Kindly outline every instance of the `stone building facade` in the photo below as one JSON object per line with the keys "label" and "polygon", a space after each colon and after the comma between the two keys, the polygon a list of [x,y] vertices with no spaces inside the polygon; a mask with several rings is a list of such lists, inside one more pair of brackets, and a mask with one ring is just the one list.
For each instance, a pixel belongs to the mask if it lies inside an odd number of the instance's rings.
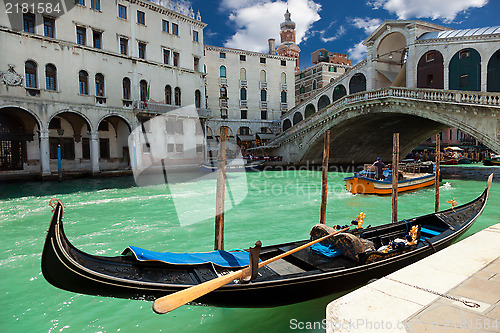
{"label": "stone building facade", "polygon": [[209,139],[220,136],[220,129],[224,126],[228,127],[229,140],[238,143],[241,147],[246,148],[265,143],[280,131],[280,116],[295,104],[294,87],[295,59],[288,57],[229,48],[212,46],[205,46],[206,86],[207,107],[212,111],[213,117],[207,123],[207,135]]}
{"label": "stone building facade", "polygon": [[0,171],[21,170],[47,175],[57,170],[57,146],[61,146],[63,170],[98,172],[102,170],[129,168],[130,164],[127,139],[132,130],[151,117],[179,107],[194,105],[203,115],[208,116],[203,96],[204,86],[203,30],[205,26],[199,13],[172,5],[170,1],[125,0],[107,1],[78,1],[76,6],[66,13],[57,17],[35,12],[21,13],[22,31],[14,29],[5,13],[0,13],[0,41],[3,52],[0,58]]}

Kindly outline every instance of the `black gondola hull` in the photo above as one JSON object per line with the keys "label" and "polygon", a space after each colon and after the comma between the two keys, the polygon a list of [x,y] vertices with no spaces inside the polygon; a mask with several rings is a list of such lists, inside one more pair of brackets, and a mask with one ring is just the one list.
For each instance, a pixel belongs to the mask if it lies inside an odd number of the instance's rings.
{"label": "black gondola hull", "polygon": [[[377,279],[426,257],[448,246],[467,231],[483,210],[487,200],[489,189],[489,185],[480,197],[467,204],[435,214],[431,214],[409,220],[367,229],[364,233],[378,237],[385,236],[389,230],[403,230],[408,223],[430,225],[439,219],[450,224],[450,228],[424,242],[420,242],[414,249],[382,260],[366,264],[360,264],[341,258],[332,264],[304,250],[301,256],[291,257],[286,263],[298,271],[287,274],[278,273],[277,267],[272,268],[264,267],[259,270],[260,277],[248,284],[234,282],[224,286],[200,298],[196,302],[217,306],[234,307],[268,307],[296,303],[336,293],[344,293],[362,285],[373,279]],[[63,206],[60,202],[55,209],[48,232],[42,256],[42,272],[47,281],[58,288],[77,293],[130,299],[151,300],[215,278],[217,274],[229,270],[207,264],[193,265],[172,265],[155,262],[143,262],[127,256],[110,257],[94,256],[76,249],[65,236],[62,223]],[[293,248],[308,242],[306,240],[261,248],[261,260],[276,254],[285,252],[284,248]]]}

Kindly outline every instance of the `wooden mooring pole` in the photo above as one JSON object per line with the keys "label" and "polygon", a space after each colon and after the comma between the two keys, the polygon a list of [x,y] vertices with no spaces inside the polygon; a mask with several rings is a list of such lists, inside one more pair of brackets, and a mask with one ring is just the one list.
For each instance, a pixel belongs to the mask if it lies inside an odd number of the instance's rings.
{"label": "wooden mooring pole", "polygon": [[330,134],[330,130],[326,130],[324,134],[324,149],[323,153],[322,174],[321,200],[320,217],[320,223],[325,224],[326,215],[327,195],[328,170],[329,158],[329,150]]}
{"label": "wooden mooring pole", "polygon": [[435,212],[439,212],[439,189],[440,169],[440,134],[439,132],[436,136],[436,149],[435,176]]}
{"label": "wooden mooring pole", "polygon": [[396,223],[398,220],[398,216],[397,218],[398,212],[397,200],[398,194],[398,179],[399,173],[398,175],[399,170],[398,166],[399,162],[399,133],[393,133],[393,148],[392,171],[392,223]]}
{"label": "wooden mooring pole", "polygon": [[221,127],[221,132],[218,156],[217,180],[216,201],[215,233],[215,243],[214,250],[224,250],[224,212],[225,190],[225,176],[226,154],[226,147],[227,127]]}

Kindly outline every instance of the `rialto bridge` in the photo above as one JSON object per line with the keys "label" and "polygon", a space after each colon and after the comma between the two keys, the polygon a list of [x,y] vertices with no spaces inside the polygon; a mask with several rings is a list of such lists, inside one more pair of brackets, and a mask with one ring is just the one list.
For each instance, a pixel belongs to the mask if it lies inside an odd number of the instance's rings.
{"label": "rialto bridge", "polygon": [[379,155],[385,160],[390,159],[392,148],[392,133],[399,132],[402,157],[432,135],[451,127],[472,136],[495,152],[500,152],[500,27],[454,30],[421,21],[386,21],[363,42],[368,51],[366,59],[282,116],[282,133],[267,145],[272,154],[283,156],[284,161],[294,164],[317,162],[321,159],[324,131],[331,128],[331,160],[335,163],[360,163],[373,161]]}

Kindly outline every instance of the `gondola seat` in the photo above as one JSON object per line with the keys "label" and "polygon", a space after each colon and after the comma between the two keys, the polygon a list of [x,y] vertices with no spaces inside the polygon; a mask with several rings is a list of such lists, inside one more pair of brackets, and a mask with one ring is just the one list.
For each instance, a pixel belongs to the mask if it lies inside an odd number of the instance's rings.
{"label": "gondola seat", "polygon": [[[321,244],[333,247],[339,251],[344,256],[357,262],[361,259],[361,254],[367,251],[374,251],[375,249],[373,242],[356,236],[349,233],[340,233],[322,241]],[[336,231],[336,230],[323,224],[316,224],[311,230],[311,240],[315,240],[332,233]]]}

